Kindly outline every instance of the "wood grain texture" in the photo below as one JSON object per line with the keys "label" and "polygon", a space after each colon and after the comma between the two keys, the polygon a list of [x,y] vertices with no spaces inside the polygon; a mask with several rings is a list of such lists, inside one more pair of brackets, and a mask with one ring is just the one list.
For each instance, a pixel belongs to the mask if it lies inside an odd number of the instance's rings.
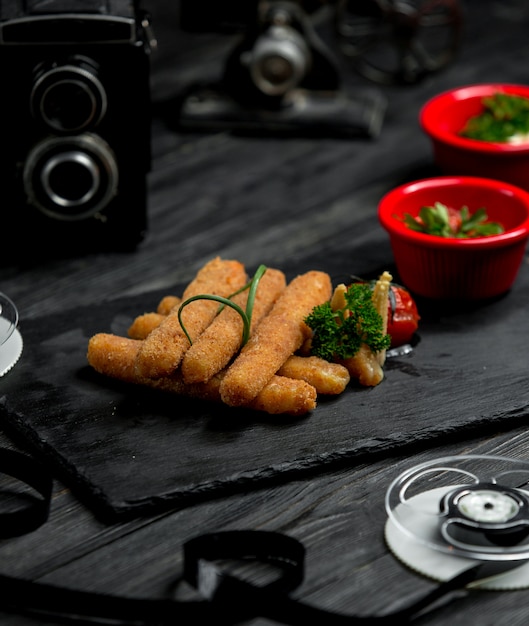
{"label": "wood grain texture", "polygon": [[[123,301],[156,304],[158,296],[188,282],[204,262],[216,255],[239,259],[251,270],[263,263],[289,271],[290,276],[313,269],[373,277],[392,259],[387,237],[377,224],[376,207],[381,194],[403,180],[435,173],[429,144],[418,127],[417,114],[427,98],[451,86],[484,81],[527,82],[529,13],[523,0],[463,0],[465,22],[461,49],[455,64],[415,86],[380,88],[389,101],[381,135],[377,140],[238,136],[228,132],[202,133],[180,132],[175,126],[175,100],[190,80],[216,76],[233,41],[230,37],[179,33],[176,2],[148,0],[159,45],[153,56],[153,163],[149,177],[149,232],[135,253],[91,254],[76,258],[4,264],[0,268],[0,287],[20,308],[22,333],[38,328],[39,321],[83,311],[83,333],[102,331],[101,311],[119,310]],[[436,457],[472,453],[501,455],[528,460],[529,436],[526,429],[528,365],[516,342],[518,329],[527,338],[527,278],[529,262],[526,256],[515,292],[506,296],[513,305],[502,333],[496,334],[493,318],[504,310],[501,300],[492,304],[485,319],[479,312],[460,312],[425,321],[416,355],[428,361],[427,385],[434,385],[439,373],[456,367],[463,385],[470,372],[477,391],[463,401],[449,389],[443,390],[443,407],[435,407],[440,419],[447,415],[478,421],[472,434],[451,427],[442,441],[416,440],[416,447],[402,448],[366,459],[348,458],[345,463],[272,485],[267,484],[137,519],[104,524],[56,474],[50,519],[40,529],[22,537],[0,541],[0,573],[78,589],[147,598],[165,598],[176,588],[178,598],[197,598],[182,581],[182,544],[199,533],[232,529],[257,529],[283,532],[302,541],[307,550],[306,577],[294,597],[322,608],[366,616],[404,606],[435,585],[405,568],[389,553],[383,538],[385,489],[402,470]],[[525,626],[529,607],[527,591],[495,593],[473,592],[415,622],[419,625]],[[517,405],[516,415],[482,431],[478,420],[489,404],[498,403],[502,397]],[[60,625],[58,621],[0,610],[0,622],[8,626]],[[429,352],[443,334],[471,338],[469,350]],[[395,398],[407,381],[417,381],[412,359],[407,368],[388,369],[388,379],[396,381]],[[344,77],[349,89],[379,89],[351,72]],[[44,389],[38,401],[57,420],[53,393]],[[475,349],[490,339],[490,361],[473,359]],[[505,363],[514,354],[509,379],[494,368],[495,359]],[[427,398],[418,392],[408,403],[427,407]],[[10,448],[21,445],[1,432],[0,444]],[[256,617],[247,626],[271,626],[270,621]],[[237,445],[234,432],[225,432],[226,439]],[[334,426],[321,424],[321,438]],[[7,381],[0,379],[0,397]],[[116,318],[123,326],[130,317]]]}

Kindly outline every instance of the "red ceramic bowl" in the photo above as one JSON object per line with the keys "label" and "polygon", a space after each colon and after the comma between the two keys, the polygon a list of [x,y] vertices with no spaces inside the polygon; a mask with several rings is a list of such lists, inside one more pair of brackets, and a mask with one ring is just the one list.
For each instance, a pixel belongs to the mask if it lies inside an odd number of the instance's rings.
{"label": "red ceramic bowl", "polygon": [[470,117],[480,114],[484,110],[482,99],[497,92],[517,95],[529,98],[529,86],[510,84],[493,84],[471,85],[453,89],[440,94],[428,101],[422,108],[419,115],[419,124],[431,140],[435,162],[444,174],[478,176],[503,180],[529,190],[529,141],[519,144],[486,142],[462,137],[458,135]]}
{"label": "red ceramic bowl", "polygon": [[[389,235],[396,266],[402,283],[412,292],[420,296],[437,299],[473,300],[491,298],[507,292],[511,287],[519,271],[529,236],[529,193],[516,186],[495,180],[476,177],[453,177],[441,176],[407,183],[392,190],[382,197],[378,209],[380,223]],[[466,205],[472,214],[480,207],[486,208],[489,220],[500,222],[504,228],[503,234],[467,239],[446,238],[410,230],[402,221],[404,214],[418,215],[422,206],[429,205],[439,202],[457,209]]]}

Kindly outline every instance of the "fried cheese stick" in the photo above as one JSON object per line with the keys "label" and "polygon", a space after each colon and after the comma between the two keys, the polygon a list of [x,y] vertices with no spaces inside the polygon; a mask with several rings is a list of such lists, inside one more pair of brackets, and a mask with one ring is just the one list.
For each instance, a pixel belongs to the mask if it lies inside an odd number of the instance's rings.
{"label": "fried cheese stick", "polygon": [[292,355],[285,362],[277,372],[278,375],[290,378],[304,380],[316,388],[318,394],[329,395],[339,395],[344,391],[350,380],[350,375],[346,367],[337,363],[332,363],[315,356],[306,356]]}
{"label": "fried cheese stick", "polygon": [[[288,358],[278,371],[278,375],[290,378],[304,380],[316,388],[317,394],[332,395],[337,395],[343,392],[350,380],[350,375],[346,367],[337,363],[331,363],[318,357],[307,355],[294,355]],[[155,313],[147,313],[137,317],[129,328],[128,337],[135,339],[143,339],[163,320],[163,315]],[[212,328],[220,314],[204,332],[201,338]],[[195,344],[192,345],[182,362],[183,371],[185,360]]]}
{"label": "fried cheese stick", "polygon": [[[151,331],[141,345],[136,358],[136,367],[138,375],[143,377],[156,378],[171,374],[179,365],[190,344],[182,328],[178,314],[179,307],[173,307],[161,324]],[[208,294],[228,297],[246,284],[247,277],[243,264],[235,260],[223,260],[217,257],[202,267],[184,291],[183,300],[197,295]],[[217,313],[220,303],[210,300],[202,299],[190,303],[182,312],[182,321],[192,339],[198,337],[212,321]]]}
{"label": "fried cheese stick", "polygon": [[220,386],[220,390],[222,401],[231,406],[246,405],[253,400],[271,379],[290,356],[294,354],[311,332],[304,320],[314,307],[329,300],[332,292],[331,276],[321,271],[310,271],[293,279],[287,286],[271,310],[259,323],[247,342],[233,362],[228,368]]}
{"label": "fried cheese stick", "polygon": [[145,339],[153,329],[159,326],[166,316],[156,312],[150,312],[137,316],[127,330],[128,337],[134,339]]}
{"label": "fried cheese stick", "polygon": [[136,317],[129,328],[127,333],[130,338],[139,339],[143,339],[156,327],[163,321],[164,317],[169,314],[171,310],[182,302],[181,298],[176,296],[168,295],[162,298],[157,307],[156,312],[151,312],[145,313]]}
{"label": "fried cheese stick", "polygon": [[181,298],[177,296],[167,295],[162,298],[157,307],[156,312],[162,315],[168,315],[173,308],[181,304],[182,300]]}
{"label": "fried cheese stick", "polygon": [[164,317],[170,313],[173,308],[182,304],[182,299],[177,296],[164,296],[158,304],[155,311],[137,316],[127,330],[127,335],[132,339],[145,339],[149,333],[162,323]]}
{"label": "fried cheese stick", "polygon": [[[179,371],[167,376],[154,379],[140,376],[135,366],[137,355],[143,341],[106,333],[98,333],[90,338],[88,343],[87,358],[88,362],[94,370],[103,375],[131,384],[140,385],[170,393],[192,397],[215,402],[221,402],[220,387],[224,372],[217,373],[208,383],[185,384]],[[312,411],[316,406],[317,393],[313,386],[301,380],[295,380],[275,375],[253,400],[246,407],[271,414],[285,414],[300,416]]]}
{"label": "fried cheese stick", "polygon": [[[206,382],[214,375],[226,367],[240,348],[243,330],[243,322],[239,313],[229,306],[225,306],[223,310],[217,316],[186,352],[181,363],[181,369],[184,381],[188,383]],[[260,279],[256,291],[250,327],[250,332],[254,329],[259,321],[269,312],[286,286],[286,279],[284,273],[279,270],[268,268]],[[244,310],[246,306],[248,295],[248,289],[231,299]]]}

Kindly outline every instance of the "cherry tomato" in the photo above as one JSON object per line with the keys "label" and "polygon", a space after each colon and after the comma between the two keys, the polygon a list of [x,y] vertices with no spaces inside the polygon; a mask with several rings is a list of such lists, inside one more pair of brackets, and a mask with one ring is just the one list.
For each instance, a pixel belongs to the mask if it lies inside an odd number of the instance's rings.
{"label": "cherry tomato", "polygon": [[409,292],[403,287],[396,285],[392,285],[388,306],[388,326],[387,331],[391,338],[391,347],[396,347],[410,342],[417,329],[420,318],[416,304]]}

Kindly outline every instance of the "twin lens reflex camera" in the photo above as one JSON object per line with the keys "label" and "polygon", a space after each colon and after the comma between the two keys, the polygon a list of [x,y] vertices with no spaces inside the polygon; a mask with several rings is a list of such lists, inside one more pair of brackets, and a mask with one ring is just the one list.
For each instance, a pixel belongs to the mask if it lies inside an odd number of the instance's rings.
{"label": "twin lens reflex camera", "polygon": [[3,129],[0,144],[1,211],[3,239],[1,253],[27,254],[27,250],[55,253],[70,250],[77,254],[84,249],[133,249],[142,239],[146,230],[146,179],[151,160],[150,91],[149,83],[151,38],[149,18],[132,0],[0,0],[0,117]]}

